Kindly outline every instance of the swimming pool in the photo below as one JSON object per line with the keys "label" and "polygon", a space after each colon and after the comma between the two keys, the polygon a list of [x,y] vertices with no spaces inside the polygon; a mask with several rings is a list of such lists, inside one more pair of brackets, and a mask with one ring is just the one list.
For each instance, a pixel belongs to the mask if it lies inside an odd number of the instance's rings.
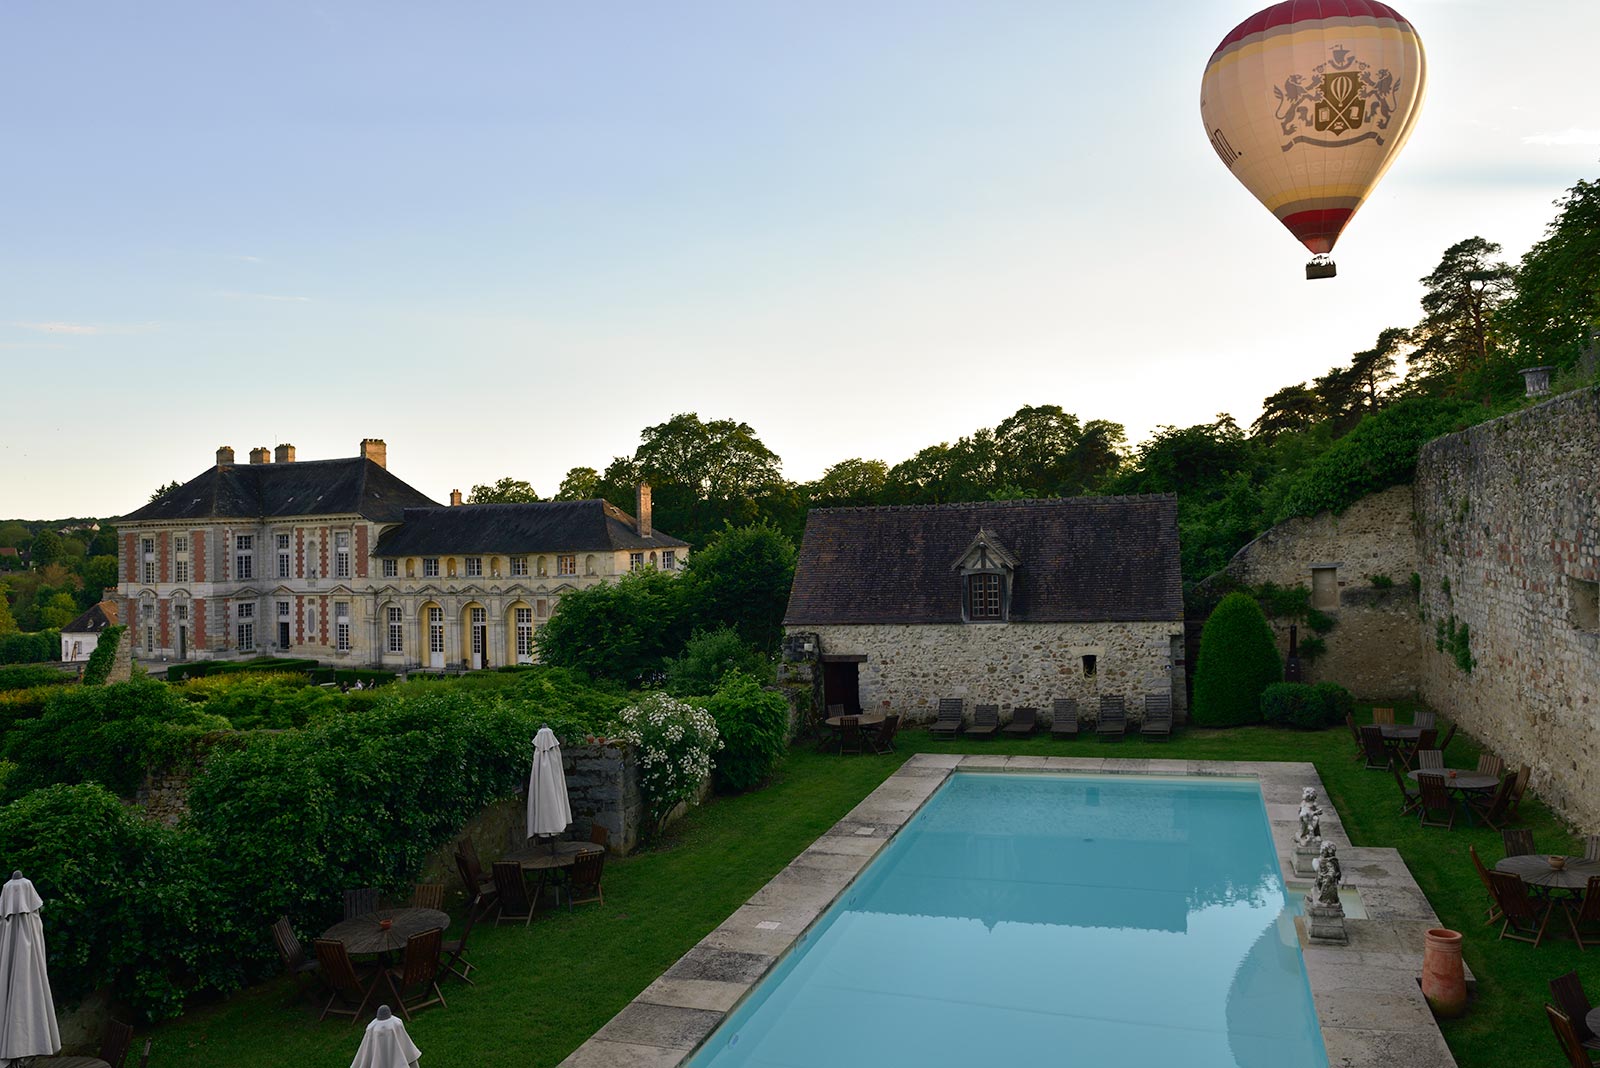
{"label": "swimming pool", "polygon": [[689,1062],[695,1068],[883,1068],[895,1065],[972,1066],[992,1063],[1271,1068],[1327,1068],[1323,1046],[1258,784],[1250,780],[960,773],[953,775]]}

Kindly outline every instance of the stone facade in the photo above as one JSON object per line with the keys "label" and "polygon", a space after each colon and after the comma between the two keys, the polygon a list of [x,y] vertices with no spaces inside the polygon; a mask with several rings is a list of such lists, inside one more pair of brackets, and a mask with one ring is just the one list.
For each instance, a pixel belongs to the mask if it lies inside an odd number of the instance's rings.
{"label": "stone facade", "polygon": [[[1600,765],[1600,628],[1594,616],[1600,568],[1600,388],[1588,388],[1427,444],[1421,453],[1414,492],[1421,577],[1420,690],[1424,699],[1455,719],[1513,765],[1530,764],[1534,789],[1587,832],[1600,830],[1600,790],[1593,776]],[[1475,666],[1464,672],[1439,631],[1467,627],[1466,649]]]}
{"label": "stone facade", "polygon": [[[1363,498],[1339,515],[1329,512],[1291,519],[1268,530],[1237,553],[1224,572],[1235,581],[1252,587],[1266,584],[1313,589],[1314,605],[1334,618],[1337,624],[1325,636],[1326,652],[1302,665],[1305,681],[1335,681],[1349,688],[1359,699],[1380,701],[1404,698],[1418,691],[1420,646],[1416,602],[1408,578],[1418,569],[1411,486],[1397,486]],[[1282,654],[1288,656],[1290,620],[1272,620]],[[1394,583],[1386,588],[1372,584],[1374,576]],[[1301,626],[1301,637],[1311,633]]]}
{"label": "stone facade", "polygon": [[[1101,694],[1125,695],[1131,720],[1139,720],[1144,693],[1171,693],[1175,707],[1182,707],[1181,662],[1182,621],[1177,620],[1089,623],[923,624],[836,625],[808,627],[819,643],[819,655],[864,655],[858,669],[860,706],[865,710],[897,712],[907,723],[931,720],[942,697],[965,698],[969,712],[976,703],[1000,704],[1004,720],[1016,706],[1035,706],[1047,721],[1055,698],[1078,698],[1082,717],[1092,722]],[[1093,675],[1085,675],[1085,656],[1094,658]]]}

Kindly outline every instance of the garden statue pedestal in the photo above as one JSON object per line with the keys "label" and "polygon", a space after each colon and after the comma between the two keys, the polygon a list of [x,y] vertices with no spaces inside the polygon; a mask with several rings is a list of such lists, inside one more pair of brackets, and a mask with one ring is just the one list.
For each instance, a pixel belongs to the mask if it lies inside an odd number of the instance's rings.
{"label": "garden statue pedestal", "polygon": [[1319,850],[1315,843],[1297,844],[1293,853],[1293,868],[1295,875],[1313,877],[1316,873],[1316,861],[1319,855]]}
{"label": "garden statue pedestal", "polygon": [[1345,927],[1345,914],[1341,904],[1326,905],[1319,903],[1313,895],[1306,894],[1303,908],[1307,924],[1307,937],[1313,944],[1348,945],[1348,937]]}

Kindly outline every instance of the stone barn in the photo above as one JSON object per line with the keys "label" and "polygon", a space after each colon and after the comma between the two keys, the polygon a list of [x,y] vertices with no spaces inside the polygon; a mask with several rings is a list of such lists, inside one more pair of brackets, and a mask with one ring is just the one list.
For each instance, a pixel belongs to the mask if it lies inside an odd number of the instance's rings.
{"label": "stone barn", "polygon": [[1102,694],[1122,694],[1136,720],[1146,693],[1170,693],[1175,710],[1184,710],[1183,617],[1176,497],[1153,495],[813,510],[809,513],[785,620],[786,675],[796,682],[811,678],[814,704],[899,713],[909,722],[931,719],[941,697],[1001,705],[1003,720],[1015,706],[1035,705],[1047,719],[1055,698],[1075,696],[1085,717],[1092,719]]}

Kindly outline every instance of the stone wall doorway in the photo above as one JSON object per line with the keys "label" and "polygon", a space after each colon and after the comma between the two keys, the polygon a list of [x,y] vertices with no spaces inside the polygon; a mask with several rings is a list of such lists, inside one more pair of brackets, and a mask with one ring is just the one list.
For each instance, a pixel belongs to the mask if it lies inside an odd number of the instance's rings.
{"label": "stone wall doorway", "polygon": [[824,654],[822,658],[824,702],[826,708],[841,704],[848,714],[859,714],[861,710],[859,695],[859,666],[865,659],[865,655],[832,655]]}

